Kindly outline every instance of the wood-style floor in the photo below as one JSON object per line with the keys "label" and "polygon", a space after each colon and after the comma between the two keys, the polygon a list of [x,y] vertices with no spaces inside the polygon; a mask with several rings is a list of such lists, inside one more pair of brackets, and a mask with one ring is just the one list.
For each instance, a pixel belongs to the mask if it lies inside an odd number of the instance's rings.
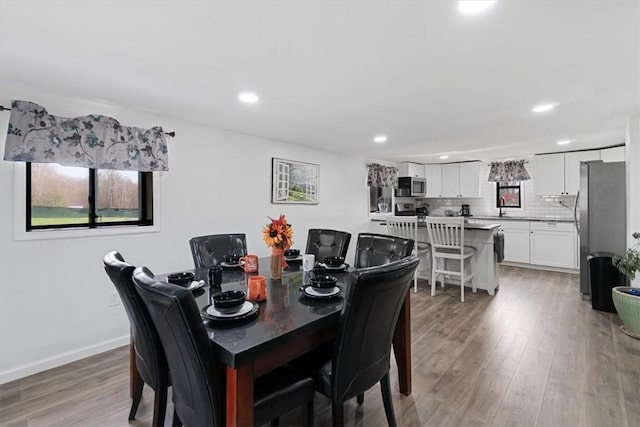
{"label": "wood-style floor", "polygon": [[[408,397],[398,394],[395,368],[392,368],[393,397],[398,426],[640,426],[640,342],[620,332],[618,316],[593,310],[579,296],[578,276],[501,266],[500,290],[493,298],[485,292],[467,293],[464,304],[459,302],[459,288],[450,284],[432,298],[424,282],[412,299],[413,393]],[[0,426],[126,426],[130,402],[128,384],[128,349],[124,347],[106,353],[0,386]],[[375,387],[366,393],[364,405],[358,406],[354,400],[345,405],[345,424],[359,426],[382,426],[386,424],[379,388]],[[147,387],[133,427],[151,425],[153,394]],[[323,396],[316,397],[316,426],[331,426],[330,404]],[[301,419],[298,410],[281,417],[281,425],[298,425]],[[171,425],[172,407],[169,403],[166,425]]]}

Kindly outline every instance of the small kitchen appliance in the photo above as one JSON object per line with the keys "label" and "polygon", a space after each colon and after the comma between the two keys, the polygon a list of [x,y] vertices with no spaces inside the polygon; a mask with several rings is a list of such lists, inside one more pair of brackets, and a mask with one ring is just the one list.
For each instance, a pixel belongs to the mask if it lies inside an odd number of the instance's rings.
{"label": "small kitchen appliance", "polygon": [[460,215],[464,217],[468,217],[471,216],[470,211],[470,205],[466,204],[462,204],[461,206]]}
{"label": "small kitchen appliance", "polygon": [[417,214],[416,207],[415,203],[396,203],[395,206],[395,215],[398,216],[416,216]]}
{"label": "small kitchen appliance", "polygon": [[422,178],[410,177],[398,177],[398,187],[396,190],[396,197],[424,197],[426,194],[426,179]]}

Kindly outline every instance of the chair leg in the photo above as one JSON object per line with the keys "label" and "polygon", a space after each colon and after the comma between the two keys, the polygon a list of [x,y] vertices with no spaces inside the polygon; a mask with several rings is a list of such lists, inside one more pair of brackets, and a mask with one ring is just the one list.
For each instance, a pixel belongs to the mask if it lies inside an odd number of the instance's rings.
{"label": "chair leg", "polygon": [[172,427],[182,427],[183,425],[177,413],[174,408]]}
{"label": "chair leg", "polygon": [[136,387],[134,391],[133,400],[128,419],[129,421],[134,420],[140,403],[144,386],[144,382],[138,371],[136,369],[136,374],[137,378],[136,383]]}
{"label": "chair leg", "polygon": [[431,296],[435,296],[435,292],[436,282],[435,283],[436,277],[436,273],[437,261],[435,257],[432,257],[432,261],[431,288]]}
{"label": "chair leg", "polygon": [[464,268],[464,259],[461,259],[460,264],[460,271],[461,277],[460,275],[461,295],[461,302],[464,302],[464,285],[465,281]]}
{"label": "chair leg", "polygon": [[364,401],[364,393],[357,395],[357,403],[360,405],[362,405]]}
{"label": "chair leg", "polygon": [[332,418],[333,426],[337,427],[341,427],[344,425],[343,402],[339,402],[333,401],[332,404]]}
{"label": "chair leg", "polygon": [[397,426],[395,418],[390,386],[389,373],[387,372],[380,382],[381,389],[385,412],[387,419],[389,427],[395,427]]}
{"label": "chair leg", "polygon": [[314,421],[314,400],[313,398],[307,403],[306,410],[306,416],[307,420],[306,421],[306,425],[310,427],[313,427]]}
{"label": "chair leg", "polygon": [[165,386],[159,385],[155,393],[153,422],[152,425],[155,427],[163,427],[164,425],[166,409],[167,397],[167,387]]}
{"label": "chair leg", "polygon": [[414,293],[417,293],[417,270],[416,273],[414,275]]}

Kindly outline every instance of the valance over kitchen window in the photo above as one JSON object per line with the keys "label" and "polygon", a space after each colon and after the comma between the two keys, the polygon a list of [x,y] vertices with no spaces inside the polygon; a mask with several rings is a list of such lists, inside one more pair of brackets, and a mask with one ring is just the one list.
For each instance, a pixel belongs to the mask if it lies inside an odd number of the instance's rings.
{"label": "valance over kitchen window", "polygon": [[368,164],[368,179],[367,183],[369,187],[393,188],[397,188],[398,182],[398,169],[394,167],[386,166],[375,163]]}
{"label": "valance over kitchen window", "polygon": [[50,115],[44,107],[28,101],[13,100],[6,141],[4,160],[21,162],[56,163],[66,166],[137,171],[168,171],[168,154],[165,134],[161,127],[155,127],[148,129],[121,126],[119,122],[113,118],[99,115],[91,115],[73,118],[67,118]]}
{"label": "valance over kitchen window", "polygon": [[524,165],[525,161],[523,160],[509,160],[511,161],[499,162],[492,162],[490,165],[490,170],[488,180],[490,182],[518,182],[531,179]]}

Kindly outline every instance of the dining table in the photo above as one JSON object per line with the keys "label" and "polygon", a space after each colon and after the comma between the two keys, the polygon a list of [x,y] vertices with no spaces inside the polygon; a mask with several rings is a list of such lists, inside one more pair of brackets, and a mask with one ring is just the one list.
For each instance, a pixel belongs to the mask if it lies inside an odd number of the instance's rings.
{"label": "dining table", "polygon": [[[350,285],[353,269],[347,265],[343,270],[336,270],[328,272],[337,278],[340,294],[332,298],[312,299],[302,294],[301,287],[308,284],[312,273],[303,271],[300,261],[290,261],[284,269],[280,280],[270,280],[270,257],[259,258],[259,268],[257,273],[247,273],[240,267],[223,269],[221,287],[210,287],[207,268],[180,270],[193,273],[197,281],[203,280],[205,285],[192,291],[199,308],[205,312],[203,319],[210,339],[217,351],[220,360],[210,361],[217,364],[226,375],[224,396],[225,422],[226,426],[253,426],[253,409],[254,385],[255,379],[335,339],[337,333],[345,295]],[[239,320],[213,319],[206,315],[206,309],[212,302],[212,296],[220,292],[230,290],[241,290],[247,292],[248,278],[257,275],[266,276],[266,299],[258,303],[258,313]],[[410,292],[408,291],[394,332],[393,345],[397,369],[400,392],[405,395],[411,394],[411,379]],[[132,340],[130,348],[130,379],[131,391],[135,390],[136,373],[134,344]],[[155,276],[163,282],[171,272]]]}

